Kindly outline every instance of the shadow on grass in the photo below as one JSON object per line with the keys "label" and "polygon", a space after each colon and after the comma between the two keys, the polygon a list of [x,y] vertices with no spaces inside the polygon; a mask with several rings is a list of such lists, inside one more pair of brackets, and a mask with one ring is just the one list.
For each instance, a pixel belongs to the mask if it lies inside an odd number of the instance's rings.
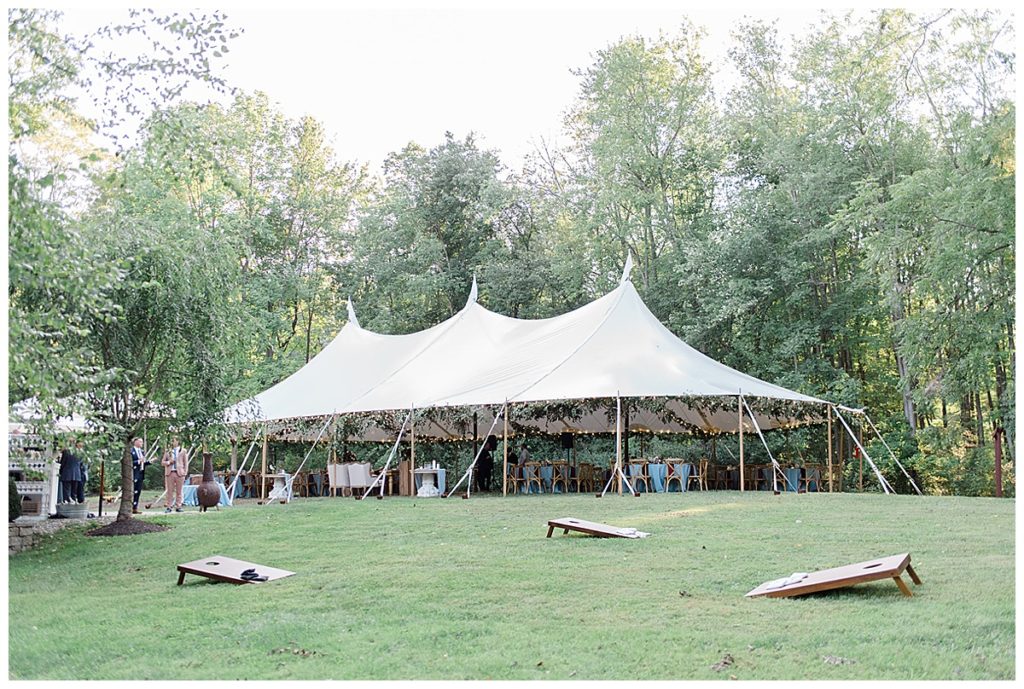
{"label": "shadow on grass", "polygon": [[879,600],[889,599],[896,600],[907,600],[894,582],[890,581],[886,582],[878,581],[845,588],[820,591],[784,598],[778,598],[773,600],[785,600],[795,602],[803,600],[811,600],[834,599],[838,601]]}

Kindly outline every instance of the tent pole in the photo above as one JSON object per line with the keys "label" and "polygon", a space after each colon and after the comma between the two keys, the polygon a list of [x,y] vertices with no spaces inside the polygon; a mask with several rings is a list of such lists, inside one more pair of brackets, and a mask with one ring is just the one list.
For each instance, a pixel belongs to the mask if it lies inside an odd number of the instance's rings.
{"label": "tent pole", "polygon": [[[332,426],[332,439],[330,453],[330,463],[333,465],[337,465],[337,449],[336,444],[337,440],[336,433],[336,427]],[[335,498],[337,489],[333,481],[329,481],[331,484],[331,496]],[[336,469],[329,469],[328,471],[336,474]]]}
{"label": "tent pole", "polygon": [[833,449],[832,426],[832,415],[831,408],[827,406],[828,425],[827,423],[828,433],[828,453],[827,458],[828,464],[829,492],[833,493]]}
{"label": "tent pole", "polygon": [[[840,475],[843,474],[845,461],[845,435],[837,429],[838,441],[838,446],[837,455]],[[835,407],[831,408],[835,412]],[[842,488],[842,484],[840,484],[840,488]]]}
{"label": "tent pole", "polygon": [[745,491],[744,451],[743,438],[743,422],[742,395],[738,395],[737,399],[738,409],[738,423],[739,445],[739,485],[741,493]]}
{"label": "tent pole", "polygon": [[409,477],[409,489],[411,497],[415,495],[415,421],[415,408],[411,405],[410,448]]}
{"label": "tent pole", "polygon": [[503,480],[502,478],[503,497],[507,496],[508,458],[508,402],[506,398],[504,413],[503,449]]}
{"label": "tent pole", "polygon": [[260,480],[261,484],[260,489],[260,504],[262,504],[265,499],[266,478],[268,462],[268,435],[265,428],[262,449],[262,454],[261,475]]}
{"label": "tent pole", "polygon": [[629,427],[630,425],[630,408],[628,398],[624,409],[623,420],[623,459],[624,463],[629,461],[630,455],[629,443],[630,435]]}
{"label": "tent pole", "polygon": [[[859,491],[863,493],[863,470],[864,466],[863,449],[860,453],[859,470]],[[863,446],[862,431],[861,427],[858,426],[858,437],[857,441],[860,446]]]}
{"label": "tent pole", "polygon": [[616,409],[617,413],[616,418],[616,478],[618,489],[617,491],[620,496],[623,494],[621,475],[622,444],[621,421],[621,399],[617,394],[616,401]]}
{"label": "tent pole", "polygon": [[237,472],[237,438],[233,436],[231,439],[230,466],[230,473],[233,474]]}

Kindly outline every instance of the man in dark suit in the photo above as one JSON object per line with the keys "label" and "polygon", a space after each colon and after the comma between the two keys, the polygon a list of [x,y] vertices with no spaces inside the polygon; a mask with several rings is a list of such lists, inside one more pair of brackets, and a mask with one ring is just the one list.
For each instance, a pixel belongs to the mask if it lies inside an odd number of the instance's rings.
{"label": "man in dark suit", "polygon": [[80,473],[79,482],[77,488],[77,499],[79,503],[85,503],[85,496],[86,486],[88,479],[88,464],[86,461],[82,441],[78,440],[76,447],[76,453],[80,460]]}
{"label": "man in dark suit", "polygon": [[492,435],[485,440],[483,448],[477,461],[476,474],[477,491],[484,492],[490,490],[491,477],[493,472],[493,458],[492,451],[497,448],[497,440],[496,436]]}
{"label": "man in dark suit", "polygon": [[133,468],[134,489],[133,496],[133,514],[139,514],[138,504],[143,486],[144,470],[146,465],[150,463],[146,459],[145,453],[143,449],[143,442],[142,438],[138,437],[133,440],[133,447],[131,451]]}
{"label": "man in dark suit", "polygon": [[63,501],[68,502],[76,501],[81,475],[81,460],[75,453],[73,449],[75,445],[73,438],[62,452],[58,461],[61,465],[60,472],[60,479],[62,486],[63,496]]}

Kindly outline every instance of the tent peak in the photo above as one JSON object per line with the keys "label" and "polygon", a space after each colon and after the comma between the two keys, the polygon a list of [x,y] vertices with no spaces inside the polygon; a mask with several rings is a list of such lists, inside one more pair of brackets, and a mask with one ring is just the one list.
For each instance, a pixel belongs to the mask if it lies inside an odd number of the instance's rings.
{"label": "tent peak", "polygon": [[631,271],[633,267],[632,251],[627,253],[627,257],[623,271],[620,281],[620,285],[625,284],[629,280]]}
{"label": "tent peak", "polygon": [[476,276],[474,272],[472,285],[470,293],[466,303],[466,306],[477,302],[478,294],[478,286]]}
{"label": "tent peak", "polygon": [[360,328],[360,325],[356,316],[353,304],[350,295],[347,301],[347,307],[348,321],[355,326]]}

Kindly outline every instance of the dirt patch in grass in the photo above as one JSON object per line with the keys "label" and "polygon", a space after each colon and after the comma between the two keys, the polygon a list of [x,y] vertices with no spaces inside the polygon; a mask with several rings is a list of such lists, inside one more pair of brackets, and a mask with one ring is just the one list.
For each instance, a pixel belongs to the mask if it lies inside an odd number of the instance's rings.
{"label": "dirt patch in grass", "polygon": [[129,519],[122,521],[114,521],[105,526],[90,530],[85,533],[86,536],[125,536],[164,531],[168,531],[171,527],[135,519]]}

